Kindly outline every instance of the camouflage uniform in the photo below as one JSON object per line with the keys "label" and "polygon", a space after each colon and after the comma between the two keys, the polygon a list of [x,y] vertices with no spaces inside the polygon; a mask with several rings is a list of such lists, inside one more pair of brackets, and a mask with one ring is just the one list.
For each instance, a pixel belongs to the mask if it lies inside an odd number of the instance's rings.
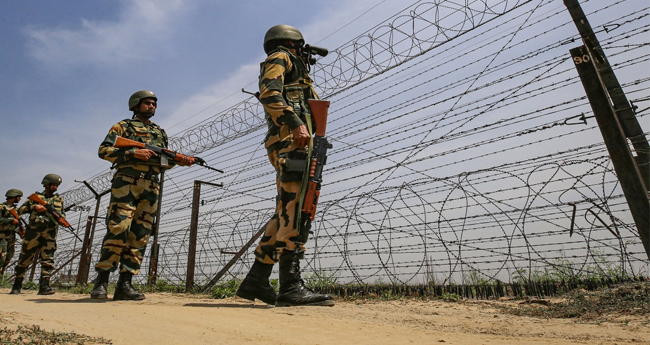
{"label": "camouflage uniform", "polygon": [[[56,240],[58,227],[58,223],[47,212],[39,213],[33,207],[38,204],[28,199],[18,210],[19,215],[30,213],[29,223],[21,247],[21,251],[15,271],[17,280],[22,280],[28,267],[33,261],[35,253],[40,249],[41,271],[41,280],[45,279],[49,279],[54,268],[54,254],[57,248]],[[36,192],[36,194],[47,203],[53,206],[56,211],[63,217],[65,217],[63,201],[62,197],[56,193],[49,197],[42,193]]]}
{"label": "camouflage uniform", "polygon": [[135,148],[129,149],[112,147],[117,135],[129,139],[165,148],[168,144],[168,139],[164,130],[152,122],[146,125],[138,118],[122,120],[113,126],[99,148],[99,157],[112,163],[117,169],[112,181],[111,197],[106,218],[106,223],[108,230],[104,238],[99,260],[95,268],[97,272],[114,272],[120,263],[120,273],[129,272],[135,275],[139,273],[145,249],[152,231],[154,216],[158,206],[159,184],[158,176],[162,169],[171,167],[175,164],[170,161],[167,167],[162,167],[160,157],[152,157],[147,162],[133,157]]}
{"label": "camouflage uniform", "polygon": [[15,218],[9,212],[11,206],[8,206],[6,202],[0,204],[0,272],[4,272],[4,268],[9,264],[15,253],[15,228],[19,226],[12,224]]}
{"label": "camouflage uniform", "polygon": [[305,65],[302,59],[296,56],[282,46],[270,53],[267,58],[261,65],[259,84],[260,92],[259,98],[264,108],[268,129],[265,142],[268,157],[276,172],[277,195],[275,212],[265,229],[265,233],[255,251],[256,258],[264,264],[274,264],[284,250],[304,252],[304,245],[307,240],[310,221],[302,219],[301,235],[299,239],[296,225],[302,182],[303,172],[290,169],[287,164],[290,160],[304,167],[307,154],[304,148],[297,146],[293,141],[292,130],[307,123],[305,114],[311,113],[306,99],[318,99]]}

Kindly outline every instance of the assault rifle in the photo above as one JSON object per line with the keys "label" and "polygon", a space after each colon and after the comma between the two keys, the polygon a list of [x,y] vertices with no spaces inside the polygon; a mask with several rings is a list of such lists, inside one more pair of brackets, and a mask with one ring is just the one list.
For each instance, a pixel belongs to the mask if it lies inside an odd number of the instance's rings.
{"label": "assault rifle", "polygon": [[17,212],[14,208],[9,208],[9,212],[13,217],[19,221],[18,225],[20,230],[19,231],[16,227],[16,232],[20,237],[22,239],[24,238],[26,230],[27,225],[23,219],[19,216]]}
{"label": "assault rifle", "polygon": [[330,102],[321,100],[310,99],[308,100],[316,130],[315,134],[312,140],[313,142],[311,155],[308,159],[307,171],[308,173],[306,190],[301,211],[304,216],[308,216],[310,220],[314,220],[317,205],[321,187],[323,166],[326,164],[327,150],[332,147],[325,136],[327,120],[328,110]]}
{"label": "assault rifle", "polygon": [[[171,150],[167,149],[157,146],[139,142],[125,138],[120,136],[116,136],[113,146],[117,148],[133,148],[148,149],[154,152],[160,156],[162,165],[167,165],[167,159],[171,159],[180,162],[185,158],[190,158],[189,157]],[[204,159],[194,156],[194,162],[199,165],[206,168],[222,173],[225,173],[221,170],[213,167],[208,166]]]}
{"label": "assault rifle", "polygon": [[77,239],[83,243],[83,240],[74,232],[75,230],[67,220],[63,217],[55,210],[53,206],[45,202],[41,197],[34,193],[27,198],[45,207],[49,215],[58,223],[64,227],[74,235]]}

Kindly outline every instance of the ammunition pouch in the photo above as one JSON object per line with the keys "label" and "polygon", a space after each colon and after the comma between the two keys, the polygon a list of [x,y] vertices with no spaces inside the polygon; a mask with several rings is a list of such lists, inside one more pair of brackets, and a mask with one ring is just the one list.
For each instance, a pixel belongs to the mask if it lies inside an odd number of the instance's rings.
{"label": "ammunition pouch", "polygon": [[279,164],[281,168],[280,179],[281,182],[301,182],[306,166],[307,156],[306,152],[302,151],[290,151],[292,152],[284,153],[279,155]]}

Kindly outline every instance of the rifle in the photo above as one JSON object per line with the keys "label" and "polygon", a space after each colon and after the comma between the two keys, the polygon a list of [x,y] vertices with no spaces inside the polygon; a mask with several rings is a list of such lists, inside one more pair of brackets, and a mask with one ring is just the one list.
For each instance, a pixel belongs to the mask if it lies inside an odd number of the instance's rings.
{"label": "rifle", "polygon": [[332,148],[325,135],[327,119],[327,113],[330,102],[321,100],[309,99],[308,101],[316,128],[315,134],[313,138],[313,142],[311,154],[308,160],[308,170],[307,185],[301,211],[304,215],[309,216],[309,220],[314,220],[317,205],[321,187],[323,166],[326,164],[327,154],[327,149]]}
{"label": "rifle", "polygon": [[28,199],[33,201],[45,207],[48,213],[56,222],[60,224],[73,234],[77,239],[83,243],[83,240],[74,232],[75,230],[67,220],[63,217],[55,210],[53,206],[47,203],[40,197],[35,193],[28,197]]}
{"label": "rifle", "polygon": [[19,235],[21,239],[23,239],[25,235],[27,225],[22,217],[19,216],[17,212],[14,208],[10,208],[9,211],[12,216],[19,221],[18,225],[20,230],[15,230],[18,235]]}
{"label": "rifle", "polygon": [[[116,136],[113,146],[117,148],[133,148],[148,149],[154,152],[160,156],[162,165],[167,165],[167,159],[172,159],[179,162],[188,157],[180,153],[167,149],[157,146],[139,142],[125,138],[120,136]],[[208,166],[204,159],[193,156],[195,163],[203,167],[222,173],[225,172],[221,170],[213,167]]]}

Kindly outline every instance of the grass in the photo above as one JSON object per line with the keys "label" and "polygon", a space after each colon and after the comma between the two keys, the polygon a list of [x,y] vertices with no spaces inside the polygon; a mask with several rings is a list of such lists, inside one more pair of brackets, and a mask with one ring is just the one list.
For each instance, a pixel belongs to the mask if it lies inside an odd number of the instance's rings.
{"label": "grass", "polygon": [[521,316],[529,316],[543,318],[573,318],[585,321],[615,321],[618,316],[650,316],[650,281],[644,281],[620,284],[612,288],[589,291],[582,289],[572,291],[564,295],[562,301],[545,305],[521,305],[514,307],[509,305],[499,306],[502,310],[510,314]]}
{"label": "grass", "polygon": [[15,329],[6,328],[0,329],[0,344],[5,345],[48,345],[52,344],[63,345],[102,344],[112,344],[112,342],[102,338],[98,338],[77,334],[73,332],[69,333],[59,332],[50,332],[43,330],[36,324],[31,326],[19,326]]}

